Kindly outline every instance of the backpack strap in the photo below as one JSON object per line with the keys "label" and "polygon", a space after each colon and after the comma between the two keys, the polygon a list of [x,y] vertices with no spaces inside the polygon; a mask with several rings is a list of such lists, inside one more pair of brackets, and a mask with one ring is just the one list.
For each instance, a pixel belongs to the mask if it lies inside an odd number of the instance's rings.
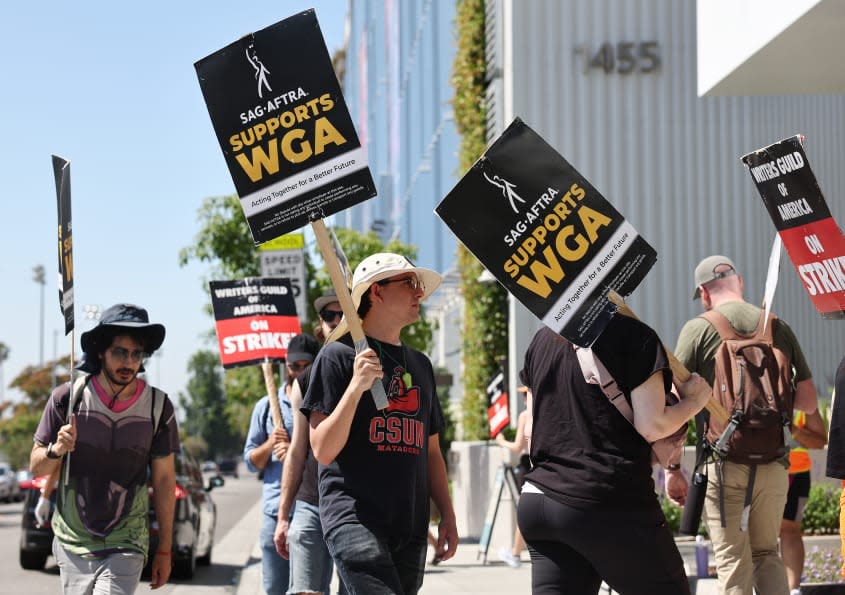
{"label": "backpack strap", "polygon": [[715,328],[723,342],[730,339],[742,338],[733,327],[728,319],[721,313],[714,309],[711,309],[699,315],[699,317],[706,320]]}
{"label": "backpack strap", "polygon": [[82,400],[82,395],[84,390],[91,378],[91,374],[84,374],[73,382],[72,389],[68,392],[69,402],[67,405],[66,418],[65,423],[70,423],[71,415],[79,410]]}
{"label": "backpack strap", "polygon": [[634,414],[632,408],[624,397],[623,391],[619,387],[615,380],[590,348],[577,347],[573,345],[585,380],[589,384],[594,384],[599,386],[612,405],[633,425]]}
{"label": "backpack strap", "polygon": [[[755,337],[770,344],[775,355],[778,366],[788,365],[788,362],[782,361],[782,358],[778,357],[779,350],[774,345],[774,332],[779,320],[775,314],[770,312],[767,320],[765,317],[765,311],[763,311],[755,333]],[[789,445],[791,438],[791,427],[793,411],[787,411],[785,406],[778,391],[774,389],[773,396],[782,420],[784,445]],[[794,380],[790,371],[790,383]],[[767,322],[764,329],[764,322]]]}
{"label": "backpack strap", "polygon": [[[589,384],[598,385],[611,404],[615,407],[639,434],[634,422],[634,412],[615,380],[600,360],[590,348],[583,348],[573,345],[585,380]],[[674,458],[678,451],[683,449],[687,431],[686,421],[675,433],[665,437],[649,443],[652,449],[652,460],[660,463],[662,467],[666,467]]]}
{"label": "backpack strap", "polygon": [[[154,429],[154,436],[159,432],[162,419],[164,406],[166,398],[166,394],[150,384],[151,392],[151,400],[150,419]],[[158,394],[162,395],[162,399],[157,399]]]}
{"label": "backpack strap", "polygon": [[[711,309],[702,313],[698,316],[709,322],[719,334],[722,343],[728,340],[734,340],[741,339],[743,336],[736,331],[725,315],[715,309]],[[723,431],[713,446],[713,450],[716,455],[723,457],[726,455],[728,442],[739,424],[741,423],[744,417],[741,404],[738,402],[736,407],[732,413]],[[760,330],[760,323],[758,322],[757,332]]]}

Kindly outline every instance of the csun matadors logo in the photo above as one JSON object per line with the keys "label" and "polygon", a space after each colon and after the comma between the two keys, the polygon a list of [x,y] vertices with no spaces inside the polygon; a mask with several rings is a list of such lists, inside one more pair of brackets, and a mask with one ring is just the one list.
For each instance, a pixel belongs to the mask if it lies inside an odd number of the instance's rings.
{"label": "csun matadors logo", "polygon": [[520,213],[515,202],[525,203],[524,199],[519,196],[515,191],[516,185],[498,175],[493,175],[492,178],[488,176],[486,172],[483,173],[484,178],[491,184],[501,190],[503,197],[507,199],[514,213]]}
{"label": "csun matadors logo", "polygon": [[257,83],[257,93],[259,97],[263,99],[263,91],[266,87],[267,92],[272,92],[267,76],[270,72],[263,64],[258,57],[253,43],[251,42],[247,47],[245,51],[247,60],[255,71],[255,76]]}

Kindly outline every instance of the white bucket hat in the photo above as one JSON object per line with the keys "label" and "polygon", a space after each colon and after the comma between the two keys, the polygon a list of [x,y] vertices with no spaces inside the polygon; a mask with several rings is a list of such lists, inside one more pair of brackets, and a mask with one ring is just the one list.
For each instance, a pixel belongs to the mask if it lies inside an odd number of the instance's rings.
{"label": "white bucket hat", "polygon": [[[442,280],[442,276],[432,270],[415,266],[407,257],[393,253],[376,253],[364,259],[354,270],[351,294],[352,301],[356,311],[360,305],[362,297],[373,283],[407,272],[415,272],[423,286],[423,294],[419,301],[424,300],[438,288]],[[337,339],[348,331],[346,315],[328,337],[327,343]]]}

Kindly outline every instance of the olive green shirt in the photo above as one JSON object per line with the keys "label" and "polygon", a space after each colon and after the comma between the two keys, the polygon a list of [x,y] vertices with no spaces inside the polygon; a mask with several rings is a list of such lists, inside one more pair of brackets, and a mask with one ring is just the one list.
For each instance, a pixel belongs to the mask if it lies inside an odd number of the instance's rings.
{"label": "olive green shirt", "polygon": [[[717,330],[705,318],[697,317],[686,322],[680,332],[674,353],[680,362],[691,372],[696,372],[712,385],[714,377],[714,356],[721,343],[721,339]],[[773,338],[774,345],[786,353],[792,363],[793,369],[792,377],[795,383],[812,378],[812,375],[796,337],[788,325],[782,320],[778,318]],[[759,322],[762,310],[758,307],[743,301],[732,301],[720,305],[716,310],[727,318],[731,325],[739,334],[748,335],[754,332]]]}

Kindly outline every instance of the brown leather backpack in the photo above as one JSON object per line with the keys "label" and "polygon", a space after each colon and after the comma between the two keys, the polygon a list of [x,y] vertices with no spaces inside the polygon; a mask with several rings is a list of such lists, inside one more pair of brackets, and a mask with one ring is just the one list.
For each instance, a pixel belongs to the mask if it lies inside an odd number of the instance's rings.
{"label": "brown leather backpack", "polygon": [[725,316],[713,309],[701,315],[718,331],[722,341],[714,356],[715,371],[713,385],[713,395],[731,415],[726,425],[711,418],[706,435],[716,455],[727,460],[744,464],[767,463],[784,457],[789,449],[784,434],[790,430],[795,390],[792,380],[792,366],[787,354],[773,344],[774,329],[779,320],[771,312],[763,330],[764,312],[754,333],[750,335],[739,335]]}

